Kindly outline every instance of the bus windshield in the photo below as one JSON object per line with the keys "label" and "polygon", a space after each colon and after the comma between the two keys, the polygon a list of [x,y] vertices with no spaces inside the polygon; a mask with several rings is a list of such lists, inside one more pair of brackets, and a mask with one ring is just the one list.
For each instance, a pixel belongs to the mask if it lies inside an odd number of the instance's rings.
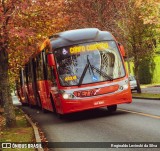
{"label": "bus windshield", "polygon": [[120,54],[117,48],[115,41],[102,41],[100,42],[95,42],[76,45],[60,48],[55,50],[55,56],[56,64],[59,76],[59,79],[62,86],[78,86],[84,84],[95,83],[99,82],[112,80],[123,77],[125,76],[125,72],[122,60],[120,56]]}

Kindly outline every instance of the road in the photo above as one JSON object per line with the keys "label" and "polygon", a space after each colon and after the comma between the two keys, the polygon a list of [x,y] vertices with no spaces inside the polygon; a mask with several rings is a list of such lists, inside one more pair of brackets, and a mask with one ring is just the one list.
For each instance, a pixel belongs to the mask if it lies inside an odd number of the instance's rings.
{"label": "road", "polygon": [[151,87],[141,88],[143,94],[144,93],[148,93],[159,94],[160,92],[160,86],[153,86],[155,87]]}
{"label": "road", "polygon": [[[110,114],[108,113],[106,108],[103,108],[75,113],[67,116],[63,119],[57,118],[54,114],[49,112],[45,114],[40,111],[36,109],[32,109],[28,107],[23,107],[23,110],[31,115],[32,115],[33,119],[37,121],[44,132],[49,142],[160,142],[160,101],[156,100],[147,100],[133,99],[133,103],[129,104],[119,105],[117,112]],[[60,149],[53,149],[56,151],[79,151],[85,150],[89,151],[92,150],[96,151],[117,150],[125,151],[138,150],[142,151],[143,150],[158,150],[160,149],[148,148],[125,148],[121,149],[109,148],[80,148],[72,149],[62,148]]]}

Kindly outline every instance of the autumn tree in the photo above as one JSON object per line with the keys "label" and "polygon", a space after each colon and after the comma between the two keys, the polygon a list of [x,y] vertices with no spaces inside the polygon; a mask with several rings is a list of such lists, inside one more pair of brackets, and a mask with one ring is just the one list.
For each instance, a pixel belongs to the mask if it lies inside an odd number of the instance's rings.
{"label": "autumn tree", "polygon": [[60,31],[64,31],[67,24],[67,17],[65,17],[63,12],[61,11],[63,6],[64,2],[63,0],[38,0],[34,1],[30,0],[26,1],[16,0],[1,0],[0,3],[0,44],[0,91],[2,95],[2,99],[4,103],[4,112],[6,119],[6,127],[14,127],[16,123],[14,111],[10,90],[9,75],[9,71],[12,73],[18,73],[18,68],[24,64],[33,53],[37,50],[37,46],[39,45],[40,41],[42,42],[46,37]]}
{"label": "autumn tree", "polygon": [[45,39],[49,36],[55,34],[53,33],[59,32],[65,30],[68,23],[68,16],[64,14],[63,10],[64,4],[64,0],[46,0],[44,3],[44,0],[38,0],[34,1],[28,1],[19,6],[20,9],[18,10],[16,15],[13,19],[13,26],[11,32],[15,34],[9,36],[13,38],[10,41],[10,48],[9,52],[10,56],[10,65],[11,73],[15,76],[17,72],[18,74],[18,69],[25,64],[28,60],[30,56],[38,50],[38,47],[43,41]]}
{"label": "autumn tree", "polygon": [[138,0],[128,0],[128,3],[123,4],[123,8],[121,11],[122,16],[125,16],[119,20],[118,24],[121,30],[125,40],[127,43],[127,47],[129,51],[130,49],[130,56],[133,56],[134,64],[134,71],[138,84],[138,92],[141,93],[139,77],[139,67],[142,61],[147,57],[151,58],[154,53],[155,44],[157,40],[157,21],[158,17],[157,14],[159,10],[158,9],[156,3],[152,3],[155,1],[153,0],[142,0],[144,1]]}
{"label": "autumn tree", "polygon": [[9,77],[8,72],[9,66],[8,51],[7,51],[9,47],[9,27],[10,21],[14,12],[16,8],[15,9],[17,2],[15,1],[9,1],[1,0],[0,11],[1,15],[0,20],[1,20],[0,25],[0,75],[0,86],[1,98],[4,102],[4,109],[6,120],[6,126],[8,127],[12,127],[16,125],[15,113],[14,111],[13,104],[10,91],[9,81]]}
{"label": "autumn tree", "polygon": [[88,27],[98,28],[102,30],[106,30],[112,32],[118,38],[117,25],[116,23],[119,17],[120,18],[121,17],[119,13],[119,8],[121,8],[123,4],[126,0],[113,0],[115,1],[109,0],[68,0],[66,3],[66,7],[65,9],[68,14],[69,14],[70,18],[70,23],[69,25],[70,29],[83,28],[90,28]]}

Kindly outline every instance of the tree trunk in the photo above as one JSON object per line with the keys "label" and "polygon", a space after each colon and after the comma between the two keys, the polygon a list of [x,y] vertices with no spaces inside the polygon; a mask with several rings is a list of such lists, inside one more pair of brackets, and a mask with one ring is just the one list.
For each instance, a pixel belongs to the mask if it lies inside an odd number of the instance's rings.
{"label": "tree trunk", "polygon": [[128,70],[129,76],[131,73],[131,69],[129,59],[127,56],[127,60]]}
{"label": "tree trunk", "polygon": [[134,63],[135,69],[136,70],[134,70],[137,83],[137,93],[141,93],[141,89],[140,84],[138,70],[139,72],[139,63],[137,62]]}
{"label": "tree trunk", "polygon": [[8,68],[8,54],[6,50],[1,50],[0,53],[0,66],[1,76],[0,81],[1,79],[0,83],[1,87],[2,99],[4,103],[4,115],[6,119],[6,127],[15,127],[16,125],[16,121],[15,112],[11,96],[10,89],[9,81]]}
{"label": "tree trunk", "polygon": [[[0,87],[0,107],[3,107],[3,101],[2,96],[1,85]],[[1,81],[1,80],[0,79],[0,81]]]}

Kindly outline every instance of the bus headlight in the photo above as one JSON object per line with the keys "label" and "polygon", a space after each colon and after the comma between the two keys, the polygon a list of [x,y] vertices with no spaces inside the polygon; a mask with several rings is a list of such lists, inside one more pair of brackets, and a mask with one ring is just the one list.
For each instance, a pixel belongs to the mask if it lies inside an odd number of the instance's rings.
{"label": "bus headlight", "polygon": [[123,85],[123,89],[126,90],[124,89],[128,89],[128,84],[124,84],[126,85]]}
{"label": "bus headlight", "polygon": [[121,85],[119,88],[120,90],[124,90],[128,89],[128,84],[123,84],[125,85]]}
{"label": "bus headlight", "polygon": [[62,95],[64,99],[73,99],[74,97],[74,95],[73,94],[63,93]]}

